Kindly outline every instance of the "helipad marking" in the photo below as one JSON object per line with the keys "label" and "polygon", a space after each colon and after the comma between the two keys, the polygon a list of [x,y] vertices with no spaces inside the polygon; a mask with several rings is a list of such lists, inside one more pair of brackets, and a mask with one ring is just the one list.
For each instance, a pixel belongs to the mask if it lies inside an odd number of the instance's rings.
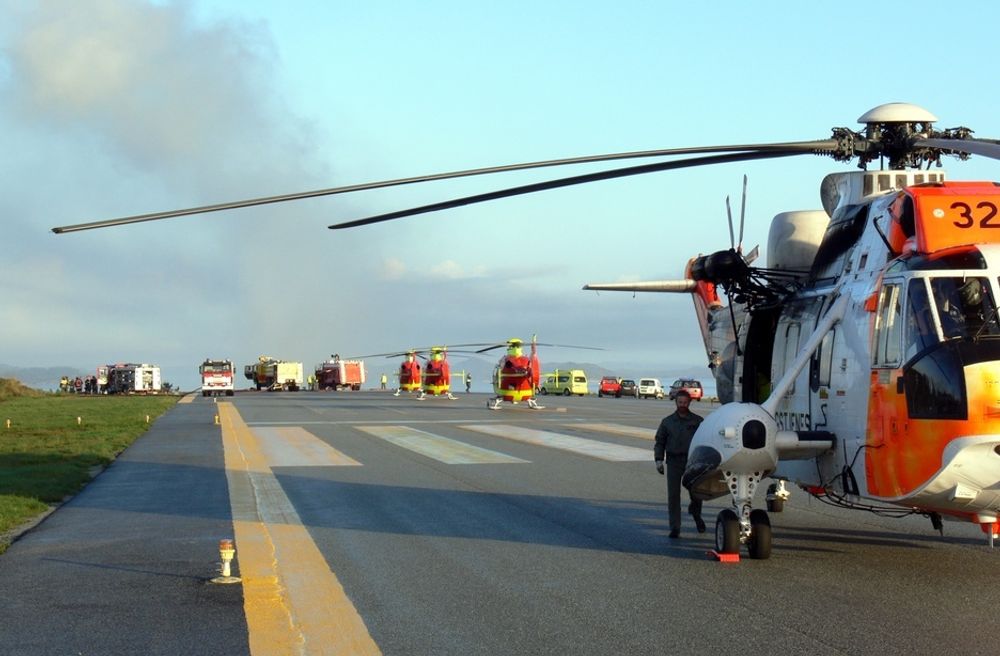
{"label": "helipad marking", "polygon": [[447,464],[476,464],[523,463],[527,461],[492,450],[485,449],[406,426],[356,426],[357,429],[399,446]]}
{"label": "helipad marking", "polygon": [[617,424],[595,423],[574,423],[565,425],[568,426],[578,427],[583,429],[616,434],[643,439],[651,440],[655,439],[655,429],[649,429]]}
{"label": "helipad marking", "polygon": [[246,425],[233,405],[227,402],[219,405],[227,478],[234,525],[236,556],[242,581],[250,650],[256,656],[275,654],[381,654],[360,616],[313,541],[273,473],[256,436]]}
{"label": "helipad marking", "polygon": [[462,425],[461,428],[536,445],[559,449],[609,461],[648,461],[651,457],[649,450],[597,441],[573,436],[510,425]]}
{"label": "helipad marking", "polygon": [[303,428],[297,426],[293,427],[256,427],[251,429],[259,439],[261,447],[271,467],[289,467],[304,466],[311,467],[334,466],[361,466],[361,463],[339,451]]}

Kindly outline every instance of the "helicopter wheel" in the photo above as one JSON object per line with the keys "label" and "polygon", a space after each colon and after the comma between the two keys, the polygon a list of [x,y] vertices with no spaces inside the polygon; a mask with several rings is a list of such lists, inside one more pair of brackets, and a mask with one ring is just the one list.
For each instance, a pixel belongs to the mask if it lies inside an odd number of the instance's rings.
{"label": "helicopter wheel", "polygon": [[770,484],[767,489],[767,498],[766,503],[768,512],[779,513],[783,511],[784,499],[778,497],[770,498],[777,490],[777,484]]}
{"label": "helicopter wheel", "polygon": [[771,556],[772,538],[772,533],[769,518],[766,511],[759,509],[751,510],[750,516],[751,528],[751,534],[747,544],[750,557],[754,559],[767,559]]}
{"label": "helicopter wheel", "polygon": [[717,517],[715,531],[715,548],[718,553],[734,554],[739,552],[740,540],[740,525],[739,520],[735,512],[730,509],[723,509]]}
{"label": "helicopter wheel", "polygon": [[727,508],[719,512],[719,516],[715,520],[715,550],[721,553],[739,553],[740,549],[740,521],[735,512]]}

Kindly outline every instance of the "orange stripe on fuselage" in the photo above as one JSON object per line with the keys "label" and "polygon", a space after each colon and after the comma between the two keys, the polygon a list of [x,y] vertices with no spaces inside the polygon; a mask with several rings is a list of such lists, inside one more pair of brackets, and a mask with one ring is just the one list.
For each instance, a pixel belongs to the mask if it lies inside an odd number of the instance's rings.
{"label": "orange stripe on fuselage", "polygon": [[866,465],[868,489],[873,496],[894,499],[912,494],[928,482],[941,467],[944,450],[952,440],[963,436],[1000,433],[1000,362],[987,362],[965,367],[965,376],[968,404],[968,419],[909,419],[905,394],[897,394],[897,378],[902,375],[902,370],[883,371],[881,378],[876,370],[872,372],[868,418]]}

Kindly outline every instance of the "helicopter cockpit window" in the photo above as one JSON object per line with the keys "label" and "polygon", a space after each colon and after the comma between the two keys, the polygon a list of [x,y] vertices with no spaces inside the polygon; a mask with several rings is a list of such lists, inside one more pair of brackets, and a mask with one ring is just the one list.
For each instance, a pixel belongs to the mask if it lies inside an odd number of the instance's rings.
{"label": "helicopter cockpit window", "polygon": [[1000,325],[997,318],[997,311],[988,279],[984,277],[931,277],[930,284],[941,327],[942,339],[963,338],[976,339],[983,336],[993,336],[1000,335]]}
{"label": "helicopter cockpit window", "polygon": [[908,283],[907,325],[905,355],[907,360],[929,348],[938,342],[938,336],[930,308],[930,302],[927,289],[926,278],[915,278]]}

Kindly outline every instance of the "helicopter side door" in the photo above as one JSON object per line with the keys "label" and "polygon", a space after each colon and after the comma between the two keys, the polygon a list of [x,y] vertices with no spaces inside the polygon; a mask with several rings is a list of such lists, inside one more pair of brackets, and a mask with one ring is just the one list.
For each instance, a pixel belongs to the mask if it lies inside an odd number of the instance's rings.
{"label": "helicopter side door", "polygon": [[866,468],[868,490],[879,496],[898,496],[897,490],[891,489],[896,479],[895,470],[898,463],[888,455],[899,450],[907,429],[907,416],[901,367],[903,358],[902,347],[904,281],[900,279],[883,281],[879,293],[871,340],[871,364],[866,446],[871,457],[882,461],[883,466]]}

